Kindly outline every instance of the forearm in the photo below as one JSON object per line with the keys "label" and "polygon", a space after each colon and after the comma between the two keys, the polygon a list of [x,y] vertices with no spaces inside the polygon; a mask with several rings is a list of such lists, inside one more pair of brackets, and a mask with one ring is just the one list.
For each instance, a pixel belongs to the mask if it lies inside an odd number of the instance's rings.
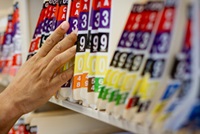
{"label": "forearm", "polygon": [[17,108],[16,103],[17,102],[14,102],[12,97],[9,93],[5,91],[0,94],[0,134],[7,134],[10,129],[15,123],[22,114]]}

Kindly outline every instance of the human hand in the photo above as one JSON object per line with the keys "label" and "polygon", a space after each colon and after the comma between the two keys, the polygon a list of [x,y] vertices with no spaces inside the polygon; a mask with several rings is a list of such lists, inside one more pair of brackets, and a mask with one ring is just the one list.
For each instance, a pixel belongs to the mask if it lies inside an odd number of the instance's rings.
{"label": "human hand", "polygon": [[74,57],[76,50],[76,46],[73,46],[77,39],[77,32],[76,30],[70,34],[63,38],[69,27],[69,25],[67,22],[63,22],[54,32],[50,37],[48,37],[44,44],[37,54],[32,57],[24,64],[22,66],[17,74],[13,80],[10,84],[5,90],[5,91],[0,94],[0,105],[2,104],[4,107],[3,111],[12,111],[12,117],[18,117],[33,110],[46,103],[51,97],[53,95],[60,89],[61,85],[65,83],[72,77],[73,73],[73,67],[70,68],[62,73],[57,71],[69,60]]}

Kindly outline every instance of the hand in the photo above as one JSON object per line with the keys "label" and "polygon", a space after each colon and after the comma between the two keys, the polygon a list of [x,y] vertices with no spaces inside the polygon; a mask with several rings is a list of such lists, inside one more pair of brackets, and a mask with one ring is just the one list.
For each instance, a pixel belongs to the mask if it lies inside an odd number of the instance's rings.
{"label": "hand", "polygon": [[[65,83],[72,77],[73,73],[73,66],[67,70],[63,72],[57,72],[61,67],[72,58],[74,57],[76,50],[76,46],[74,46],[77,39],[77,30],[68,35],[63,39],[63,38],[69,27],[69,25],[67,22],[63,22],[54,32],[50,37],[48,37],[44,44],[37,54],[32,57],[22,66],[17,74],[13,80],[7,88],[0,95],[0,104],[5,108],[3,109],[0,108],[0,132],[1,132],[1,128],[2,122],[1,120],[6,121],[5,117],[1,117],[2,116],[10,115],[12,119],[20,117],[20,116],[33,110],[46,103],[51,97],[53,95],[59,90],[61,86]],[[7,113],[2,113],[2,110],[6,112]]]}

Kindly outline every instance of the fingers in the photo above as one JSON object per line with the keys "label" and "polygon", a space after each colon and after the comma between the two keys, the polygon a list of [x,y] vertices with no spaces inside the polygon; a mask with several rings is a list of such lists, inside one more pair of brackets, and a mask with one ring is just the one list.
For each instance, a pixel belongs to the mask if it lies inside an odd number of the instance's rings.
{"label": "fingers", "polygon": [[63,40],[56,44],[53,48],[47,55],[45,58],[46,61],[49,62],[57,55],[63,52],[68,49],[72,46],[74,45],[77,40],[77,31],[73,31],[72,33],[66,36]]}
{"label": "fingers", "polygon": [[53,32],[54,33],[50,35],[47,39],[44,44],[38,52],[37,55],[41,56],[42,57],[46,56],[57,43],[62,39],[63,39],[64,36],[69,28],[69,23],[66,21],[65,21]]}
{"label": "fingers", "polygon": [[63,72],[62,72],[59,74],[58,74],[52,79],[51,84],[56,87],[59,87],[65,83],[70,79],[72,78],[74,70],[74,67],[73,66],[71,67],[67,70]]}
{"label": "fingers", "polygon": [[74,46],[72,47],[60,54],[53,58],[44,71],[44,74],[48,74],[50,78],[51,77],[52,77],[57,69],[59,68],[66,63],[72,58],[75,56],[76,48],[76,46]]}

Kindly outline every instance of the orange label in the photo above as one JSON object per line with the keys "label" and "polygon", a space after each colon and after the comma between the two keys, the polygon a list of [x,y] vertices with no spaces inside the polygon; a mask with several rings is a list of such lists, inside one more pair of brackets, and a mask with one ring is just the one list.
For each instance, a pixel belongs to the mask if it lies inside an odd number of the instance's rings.
{"label": "orange label", "polygon": [[83,73],[82,76],[81,87],[86,88],[88,87],[88,73]]}
{"label": "orange label", "polygon": [[76,89],[81,88],[81,75],[75,75],[73,78],[73,90]]}

